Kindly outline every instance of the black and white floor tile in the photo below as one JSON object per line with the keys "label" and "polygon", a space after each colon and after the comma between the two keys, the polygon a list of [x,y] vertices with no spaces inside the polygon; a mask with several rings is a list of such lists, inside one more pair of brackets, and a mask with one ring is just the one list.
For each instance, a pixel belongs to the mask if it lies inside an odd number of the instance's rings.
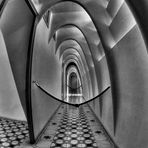
{"label": "black and white floor tile", "polygon": [[55,137],[54,137],[50,147],[53,148],[90,148],[96,148],[98,147],[92,132],[91,129],[90,125],[88,123],[87,119],[83,110],[83,108],[78,108],[70,106],[65,105],[65,109],[64,111],[63,118],[57,130]]}
{"label": "black and white floor tile", "polygon": [[90,109],[88,105],[87,104],[83,106],[84,111],[90,125],[94,136],[97,144],[99,148],[114,148],[116,147],[113,142],[110,138],[109,136],[105,130],[103,126],[95,117],[93,113]]}
{"label": "black and white floor tile", "polygon": [[10,119],[8,119],[1,117],[0,120],[0,148],[18,148],[18,146],[19,146],[27,140],[28,140],[29,135],[28,133],[28,129],[27,122],[23,121],[18,121]]}
{"label": "black and white floor tile", "polygon": [[0,148],[115,148],[114,144],[112,142],[107,134],[104,130],[101,124],[97,120],[94,116],[88,105],[82,105],[84,106],[78,108],[73,106],[65,105],[61,105],[61,106],[53,117],[48,124],[45,131],[43,133],[37,143],[33,145],[29,145],[29,144],[25,142],[28,141],[29,134],[28,133],[28,127],[26,122],[22,121],[18,121],[4,118],[0,118]]}
{"label": "black and white floor tile", "polygon": [[64,109],[64,105],[61,105],[61,106],[50,121],[49,122],[46,128],[46,129],[43,133],[41,137],[37,143],[33,148],[37,147],[38,148],[49,148],[52,142],[58,128],[63,117],[62,114],[63,116]]}

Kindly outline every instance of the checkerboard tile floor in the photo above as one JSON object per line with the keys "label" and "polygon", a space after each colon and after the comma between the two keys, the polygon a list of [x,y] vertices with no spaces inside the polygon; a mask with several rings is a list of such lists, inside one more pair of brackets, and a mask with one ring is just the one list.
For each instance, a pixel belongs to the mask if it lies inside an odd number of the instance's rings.
{"label": "checkerboard tile floor", "polygon": [[25,142],[27,140],[28,140],[29,135],[28,133],[28,129],[27,122],[23,121],[19,121],[3,118],[1,116],[0,121],[0,148],[18,148],[18,146]]}

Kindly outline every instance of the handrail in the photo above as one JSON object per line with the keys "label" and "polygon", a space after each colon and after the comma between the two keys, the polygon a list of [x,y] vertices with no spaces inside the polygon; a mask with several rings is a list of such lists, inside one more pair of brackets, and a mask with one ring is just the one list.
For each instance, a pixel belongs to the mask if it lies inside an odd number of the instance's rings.
{"label": "handrail", "polygon": [[99,97],[101,97],[109,88],[110,90],[110,86],[107,87],[107,88],[98,95],[93,98],[89,100],[86,100],[84,96],[82,96],[85,101],[86,102],[81,103],[81,105],[86,104],[84,103],[89,103],[89,102],[94,100],[98,98]]}
{"label": "handrail", "polygon": [[34,85],[35,83],[38,88],[39,88],[48,95],[54,99],[62,103],[65,103],[69,105],[78,106],[77,104],[70,103],[59,99],[56,97],[52,95],[48,92],[41,86],[40,86],[38,82],[34,81],[33,80]]}
{"label": "handrail", "polygon": [[38,82],[34,81],[33,80],[34,85],[35,83],[38,88],[39,88],[48,95],[54,99],[60,102],[70,105],[77,107],[78,107],[84,104],[88,103],[93,100],[97,99],[97,98],[102,96],[109,88],[110,90],[110,86],[109,86],[98,95],[91,99],[86,101],[85,97],[83,96],[82,96],[85,101],[86,102],[83,102],[79,104],[75,104],[71,103],[61,100],[56,97],[52,95],[48,92],[41,86],[40,85]]}

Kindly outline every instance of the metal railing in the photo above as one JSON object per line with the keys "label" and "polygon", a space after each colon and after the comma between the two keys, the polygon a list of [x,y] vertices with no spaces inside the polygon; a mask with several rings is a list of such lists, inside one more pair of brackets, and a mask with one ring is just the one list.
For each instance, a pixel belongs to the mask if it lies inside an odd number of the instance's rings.
{"label": "metal railing", "polygon": [[[85,104],[95,100],[96,99],[100,97],[110,89],[110,86],[109,86],[99,94],[93,98],[88,100],[85,99],[83,95],[82,97],[84,100],[84,102],[77,104],[72,103],[68,102],[67,102],[56,97],[52,95],[46,90],[44,90],[46,89],[42,87],[37,81],[33,81],[33,82],[39,89],[40,87],[40,91],[41,90],[48,95],[54,99],[62,103],[63,103],[77,107],[78,107]],[[66,99],[65,97],[64,99]]]}

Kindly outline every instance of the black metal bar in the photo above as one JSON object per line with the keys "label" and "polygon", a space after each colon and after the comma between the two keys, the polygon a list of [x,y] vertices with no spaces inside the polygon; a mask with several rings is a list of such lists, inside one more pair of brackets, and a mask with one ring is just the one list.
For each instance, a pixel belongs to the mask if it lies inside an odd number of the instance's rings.
{"label": "black metal bar", "polygon": [[75,104],[64,101],[59,99],[52,95],[48,92],[41,86],[40,86],[38,82],[34,81],[33,82],[35,85],[36,83],[36,86],[46,93],[48,95],[54,99],[60,102],[70,105],[77,107],[78,107],[87,103],[89,103],[89,102],[94,100],[98,98],[99,97],[101,97],[109,88],[110,90],[110,86],[109,86],[103,91],[98,95],[95,97],[87,101],[86,100],[82,95],[82,98],[86,101],[84,102],[79,104]]}
{"label": "black metal bar", "polygon": [[35,83],[38,88],[39,88],[48,95],[52,98],[62,103],[68,104],[69,105],[76,106],[77,108],[78,104],[75,104],[71,103],[61,100],[56,97],[52,95],[48,92],[41,86],[35,81],[33,81],[34,85]]}
{"label": "black metal bar", "polygon": [[88,103],[92,101],[93,101],[99,97],[100,97],[106,92],[108,92],[106,91],[110,89],[110,86],[109,86],[98,95],[91,99],[86,101],[87,100],[83,97],[85,96],[82,96],[85,101],[86,102],[81,103],[81,105]]}

